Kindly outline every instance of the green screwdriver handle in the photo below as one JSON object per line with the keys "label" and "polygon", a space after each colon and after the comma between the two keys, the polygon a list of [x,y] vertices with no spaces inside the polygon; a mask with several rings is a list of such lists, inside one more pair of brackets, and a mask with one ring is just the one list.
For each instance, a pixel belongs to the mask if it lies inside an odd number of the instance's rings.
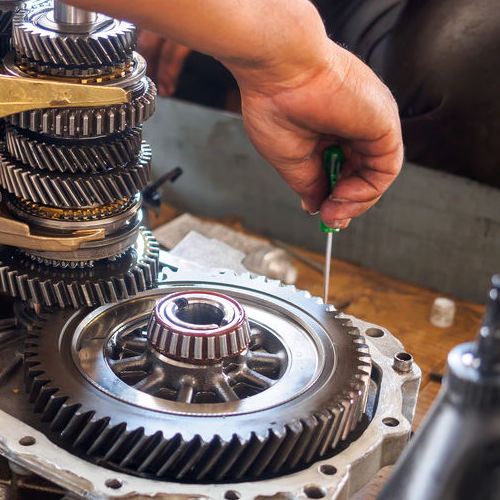
{"label": "green screwdriver handle", "polygon": [[[329,189],[328,194],[332,193],[333,189],[337,182],[344,162],[344,155],[341,149],[336,146],[331,146],[325,149],[323,159],[323,165],[326,171],[328,177]],[[322,232],[329,233],[335,233],[341,230],[337,228],[331,228],[324,224],[322,220],[320,220],[320,228]]]}

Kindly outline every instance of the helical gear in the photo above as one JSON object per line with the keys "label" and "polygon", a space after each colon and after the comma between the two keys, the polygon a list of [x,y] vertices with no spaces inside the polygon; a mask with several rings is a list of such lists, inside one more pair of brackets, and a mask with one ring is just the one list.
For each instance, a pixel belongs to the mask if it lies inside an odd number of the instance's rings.
{"label": "helical gear", "polygon": [[77,221],[79,222],[100,220],[117,215],[126,211],[140,199],[139,194],[132,198],[117,200],[111,203],[95,207],[75,208],[68,208],[52,207],[35,203],[28,200],[20,199],[13,196],[8,196],[7,200],[7,204],[9,211],[22,219],[28,214],[33,216],[58,221]]}
{"label": "helical gear", "polygon": [[120,199],[133,197],[137,192],[142,190],[151,180],[151,148],[143,142],[141,153],[136,163],[129,166],[114,169],[92,175],[70,175],[51,172],[34,171],[11,159],[3,153],[0,153],[0,183],[2,187],[15,196],[41,204],[57,207],[84,207],[108,204]]}
{"label": "helical gear", "polygon": [[103,172],[115,168],[121,168],[136,160],[141,152],[142,140],[142,130],[138,128],[127,130],[121,133],[102,139],[73,142],[62,140],[55,140],[45,136],[24,133],[15,127],[8,126],[6,133],[6,149],[13,159],[23,163],[33,169],[52,171],[76,173],[90,173]]}
{"label": "helical gear", "polygon": [[8,116],[8,122],[13,125],[34,132],[63,137],[76,138],[98,137],[102,135],[119,133],[128,129],[138,127],[154,114],[157,91],[156,86],[149,78],[145,78],[142,92],[128,103],[104,107],[88,108],[42,109],[23,112]]}
{"label": "helical gear", "polygon": [[146,60],[134,52],[137,30],[130,24],[95,13],[80,22],[66,22],[63,12],[73,7],[42,0],[17,12],[13,19],[13,50],[2,59],[6,74],[18,78],[49,79],[70,84],[118,86],[127,91],[128,103],[80,108],[38,109],[8,116],[6,146],[0,155],[0,183],[6,192],[3,202],[12,216],[21,220],[40,236],[63,240],[77,230],[101,228],[104,238],[86,242],[70,250],[61,247],[19,248],[0,247],[0,291],[42,306],[77,307],[104,304],[127,298],[153,287],[157,280],[158,246],[148,231],[140,228],[142,217],[140,193],[151,180],[151,150],[142,140],[142,125],[155,111],[156,86],[146,75]]}
{"label": "helical gear", "polygon": [[137,42],[136,28],[128,22],[111,19],[103,23],[101,27],[89,33],[60,33],[49,29],[40,24],[40,19],[51,11],[51,5],[45,8],[32,10],[21,10],[14,16],[12,34],[14,47],[18,56],[31,60],[59,66],[90,66],[112,65],[129,61]]}
{"label": "helical gear", "polygon": [[[124,302],[99,310],[99,334],[93,332],[92,311],[81,311],[72,317],[63,310],[41,319],[27,343],[25,361],[30,399],[49,431],[50,437],[66,448],[104,466],[157,479],[195,481],[249,480],[294,472],[316,460],[332,455],[340,442],[349,439],[349,433],[358,427],[365,408],[371,363],[368,350],[358,329],[353,327],[348,318],[340,317],[326,305],[303,292],[259,279],[222,275],[211,277],[181,275],[171,274],[162,288],[139,295],[133,303]],[[266,391],[235,403],[208,404],[169,403],[144,394],[132,405],[128,399],[127,385],[113,376],[107,361],[85,350],[92,345],[96,353],[104,353],[106,342],[117,348],[116,341],[109,337],[116,327],[126,328],[127,319],[141,317],[141,303],[152,304],[164,294],[189,289],[215,291],[232,295],[245,306],[248,298],[250,324],[255,313],[251,309],[261,303],[267,315],[279,309],[279,314],[292,318],[300,318],[304,325],[301,353],[317,350],[309,342],[313,339],[335,358],[332,366],[325,361],[308,385],[283,402],[280,398],[290,373],[287,369],[269,390],[275,395],[265,398]],[[92,358],[101,368],[77,365],[70,348],[76,341],[83,356],[83,363]],[[112,379],[106,387],[88,377],[94,369],[94,376]],[[144,405],[156,400],[164,402],[153,411]],[[131,369],[141,370],[133,356],[129,362]],[[290,339],[288,330],[280,339],[285,343]],[[130,345],[147,345],[138,338]],[[297,350],[288,351],[291,357],[299,354]],[[96,334],[102,343],[95,344]],[[246,411],[242,409],[245,404],[250,405]],[[299,362],[294,356],[291,364]]]}
{"label": "helical gear", "polygon": [[63,308],[68,307],[74,308],[107,304],[131,297],[154,286],[156,282],[158,270],[159,247],[151,232],[141,228],[136,245],[125,255],[113,262],[106,261],[96,262],[93,268],[63,270],[36,263],[19,252],[13,252],[11,248],[0,246],[0,291],[16,298],[49,307],[54,306]]}

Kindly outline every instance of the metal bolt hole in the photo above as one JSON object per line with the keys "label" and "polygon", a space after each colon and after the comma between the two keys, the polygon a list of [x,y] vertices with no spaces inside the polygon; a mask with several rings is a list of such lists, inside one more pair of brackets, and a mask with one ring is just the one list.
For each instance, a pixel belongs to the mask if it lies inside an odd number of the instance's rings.
{"label": "metal bolt hole", "polygon": [[308,485],[304,487],[304,492],[307,497],[313,499],[320,499],[325,497],[326,495],[326,490],[323,488],[317,485]]}
{"label": "metal bolt hole", "polygon": [[383,424],[390,427],[394,427],[398,426],[400,422],[399,421],[398,419],[391,417],[387,417],[382,420]]}
{"label": "metal bolt hole", "polygon": [[105,486],[112,489],[117,489],[121,488],[123,484],[122,481],[119,480],[115,478],[111,479],[107,479],[105,482]]}
{"label": "metal bolt hole", "polygon": [[384,335],[384,331],[378,328],[369,328],[364,332],[370,337],[375,338],[379,338],[383,336]]}
{"label": "metal bolt hole", "polygon": [[319,471],[323,474],[328,475],[333,475],[337,473],[337,469],[333,466],[332,465],[324,464],[319,467]]}
{"label": "metal bolt hole", "polygon": [[395,356],[398,360],[403,361],[410,361],[413,359],[412,355],[406,352],[400,352],[395,355]]}
{"label": "metal bolt hole", "polygon": [[24,436],[19,440],[19,444],[20,444],[23,446],[31,446],[35,444],[36,443],[36,439],[32,436]]}

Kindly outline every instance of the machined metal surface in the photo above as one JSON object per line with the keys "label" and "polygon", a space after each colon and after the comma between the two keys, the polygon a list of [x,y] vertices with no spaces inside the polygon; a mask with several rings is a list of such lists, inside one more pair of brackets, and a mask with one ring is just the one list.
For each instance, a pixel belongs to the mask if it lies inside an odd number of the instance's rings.
{"label": "machined metal surface", "polygon": [[[19,420],[2,411],[0,415],[0,438],[2,453],[19,465],[36,471],[74,494],[92,498],[159,498],[174,499],[180,496],[192,498],[232,498],[253,499],[265,497],[274,499],[311,498],[344,499],[361,487],[379,468],[394,462],[408,439],[414,409],[420,374],[418,367],[414,364],[410,372],[402,373],[391,368],[394,354],[405,351],[400,343],[386,330],[344,315],[334,313],[340,321],[364,333],[370,350],[373,369],[370,385],[377,398],[369,400],[367,412],[372,418],[353,439],[349,440],[333,454],[324,456],[309,466],[281,476],[262,476],[258,481],[226,480],[201,485],[195,482],[155,481],[126,474],[125,469],[113,471],[96,465],[62,449],[47,438],[39,429],[51,436],[62,431],[55,425],[51,434],[49,423],[38,426],[33,416]],[[67,367],[79,359],[84,360],[93,336],[91,330],[78,329],[71,342],[63,337],[63,343],[71,353],[73,346],[80,346],[81,356],[75,350],[71,356],[62,358],[58,369],[66,374]],[[100,444],[109,450],[111,456],[118,456],[120,447],[133,444],[112,433]],[[99,390],[91,380],[92,370],[84,376],[81,364],[76,374],[69,374],[73,382],[77,376],[86,379],[86,389],[78,395],[85,396]],[[128,460],[134,462],[146,436],[140,432],[128,434],[130,439],[136,439],[134,452],[128,454]],[[46,385],[49,404],[61,394],[56,385],[51,382]],[[254,290],[266,286],[269,295],[272,287],[279,289],[277,284],[262,285],[259,280],[249,280]],[[84,445],[85,435],[70,432],[66,434],[67,442],[73,442],[80,437],[80,444]],[[183,432],[204,432],[202,425],[181,427]],[[228,432],[227,427],[231,425],[232,416],[225,416],[224,425],[217,427],[217,431]],[[207,284],[204,280],[194,279],[190,285],[213,288],[216,283]],[[102,312],[111,311],[113,306],[96,309],[93,313],[96,320]],[[118,402],[112,420],[119,420],[122,402]],[[78,422],[80,413],[77,409],[71,420],[74,429]],[[15,378],[5,387],[0,387],[1,394],[17,383]],[[135,404],[141,404],[152,397],[143,392],[143,398]],[[70,328],[79,322],[84,315],[79,315],[74,322],[70,321]],[[138,319],[133,308],[127,320]],[[295,297],[291,303],[297,307],[296,300],[303,305],[302,298]],[[122,331],[116,319],[114,335]],[[177,288],[180,284],[173,281],[165,287]],[[241,286],[238,293],[245,295],[247,286]],[[77,338],[83,339],[89,333],[88,341],[79,344]],[[244,418],[254,423],[251,411]],[[251,405],[252,396],[238,402],[238,406],[247,400]],[[334,314],[323,304],[324,314]],[[91,368],[91,357],[82,363]],[[177,416],[176,422],[183,422],[186,416]],[[0,407],[10,399],[1,397]],[[172,405],[171,401],[163,400],[164,406]],[[36,338],[41,338],[41,332],[34,331]],[[190,405],[203,408],[205,403]],[[125,351],[131,347],[122,342]],[[150,413],[142,412],[143,420]],[[46,326],[42,332],[51,334]],[[111,453],[111,441],[116,445]],[[117,337],[103,335],[110,340]],[[47,409],[40,398],[39,404]],[[378,336],[370,337],[375,330]],[[51,386],[55,392],[48,394]],[[60,412],[60,422],[65,420]],[[129,405],[133,412],[136,405]],[[299,296],[304,292],[292,292]],[[21,439],[29,436],[34,439]]]}
{"label": "machined metal surface", "polygon": [[[98,137],[104,135],[109,135],[140,126],[151,117],[155,109],[156,87],[150,79],[144,76],[146,68],[144,59],[135,53],[136,64],[133,71],[123,78],[106,81],[102,84],[113,88],[117,86],[132,92],[131,100],[127,103],[108,106],[99,106],[84,108],[56,109],[37,109],[14,114],[8,117],[8,121],[13,125],[35,132],[56,136],[76,138]],[[11,75],[26,78],[30,76],[19,68],[11,58],[7,57],[4,61],[4,65]]]}
{"label": "machined metal surface", "polygon": [[41,136],[33,134],[29,134],[9,125],[6,132],[6,148],[11,157],[17,161],[25,164],[33,169],[59,172],[82,173],[94,173],[123,167],[136,160],[141,151],[142,143],[142,132],[140,128],[134,128],[106,138],[76,142],[63,139],[52,139],[46,136]]}
{"label": "machined metal surface", "polygon": [[[188,480],[256,478],[289,471],[329,454],[358,427],[367,401],[370,372],[370,357],[358,329],[347,326],[322,304],[295,289],[242,277],[187,278],[179,274],[171,277],[164,287],[139,295],[134,299],[93,311],[81,311],[76,314],[56,312],[33,333],[39,339],[28,349],[27,362],[31,399],[62,444],[102,463],[158,478],[172,478]],[[190,376],[169,378],[169,370],[156,368],[140,349],[145,346],[145,334],[137,336],[137,329],[146,329],[150,314],[157,300],[172,292],[193,290],[228,294],[244,306],[253,331],[254,353],[247,362],[228,366],[226,375],[218,378],[216,388],[192,394],[192,399],[187,397]],[[54,370],[53,355],[63,363]],[[122,330],[128,332],[124,339],[119,337]],[[261,345],[263,335],[269,338]]]}
{"label": "machined metal surface", "polygon": [[90,175],[83,174],[79,175],[54,172],[34,171],[11,159],[5,152],[0,154],[0,185],[11,194],[21,198],[46,205],[57,207],[85,207],[103,205],[125,198],[130,198],[143,189],[151,180],[151,148],[144,142],[140,154],[135,162],[130,165]]}
{"label": "machined metal surface", "polygon": [[[13,17],[13,44],[17,54],[32,60],[45,62],[58,66],[96,66],[117,63],[127,60],[136,46],[137,38],[135,27],[130,23],[109,18],[95,19],[90,24],[89,29],[76,30],[74,24],[66,23],[61,28],[55,19],[53,25],[49,22],[54,19],[53,6],[30,10],[22,10]],[[72,27],[68,32],[68,24]],[[58,16],[57,9],[54,14]]]}
{"label": "machined metal surface", "polygon": [[[5,101],[10,116],[5,149],[0,156],[0,184],[8,194],[7,201],[11,215],[21,220],[9,219],[9,225],[23,232],[22,237],[3,233],[1,243],[19,247],[17,251],[2,248],[3,280],[2,291],[44,305],[74,306],[102,304],[124,298],[153,286],[156,279],[157,247],[150,234],[141,229],[142,215],[133,201],[151,181],[151,150],[142,140],[141,124],[154,112],[156,88],[146,76],[146,61],[135,52],[136,30],[131,24],[66,5],[62,2],[43,1],[18,11],[13,20],[13,52],[2,61],[8,75],[0,79],[0,87],[8,90]],[[137,247],[146,249],[143,256]]]}
{"label": "machined metal surface", "polygon": [[55,0],[54,5],[53,14],[54,20],[58,23],[76,25],[91,25],[96,21],[97,17],[96,13],[71,6],[59,0]]}
{"label": "machined metal surface", "polygon": [[149,231],[141,229],[135,244],[126,254],[111,262],[104,260],[95,263],[94,267],[82,269],[64,269],[35,263],[28,257],[10,247],[0,246],[0,292],[36,304],[60,307],[82,307],[110,303],[133,296],[154,286],[157,277],[159,248],[156,242]]}

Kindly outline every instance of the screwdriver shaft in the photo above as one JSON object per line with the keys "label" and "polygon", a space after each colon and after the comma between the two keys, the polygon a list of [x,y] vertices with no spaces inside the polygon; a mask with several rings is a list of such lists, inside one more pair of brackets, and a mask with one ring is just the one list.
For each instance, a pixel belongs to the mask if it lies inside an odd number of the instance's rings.
{"label": "screwdriver shaft", "polygon": [[324,284],[323,297],[324,303],[328,303],[329,289],[330,279],[331,257],[332,251],[333,233],[329,232],[331,233],[327,233],[326,248],[325,254],[324,273]]}

